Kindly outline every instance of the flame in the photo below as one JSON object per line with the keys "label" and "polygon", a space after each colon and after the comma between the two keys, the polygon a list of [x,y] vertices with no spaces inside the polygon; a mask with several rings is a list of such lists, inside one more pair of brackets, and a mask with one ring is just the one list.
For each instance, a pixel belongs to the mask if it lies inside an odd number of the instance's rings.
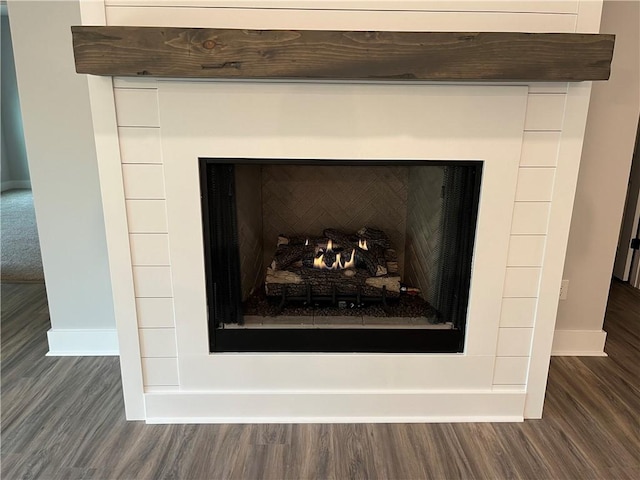
{"label": "flame", "polygon": [[342,268],[345,269],[351,268],[355,268],[356,264],[356,251],[354,248],[351,253],[351,256],[349,261],[345,262]]}
{"label": "flame", "polygon": [[329,239],[327,243],[326,251],[332,251],[333,247],[333,243],[331,239]]}
{"label": "flame", "polygon": [[330,265],[326,265],[324,257],[324,253],[314,259],[313,263],[313,267],[315,268],[333,270],[341,270],[351,268],[355,268],[356,264],[355,254],[357,250],[353,249],[350,256],[348,261],[345,255],[344,257],[342,252],[337,252],[335,261]]}
{"label": "flame", "polygon": [[305,246],[308,246],[309,244],[309,239],[306,239],[305,244]]}
{"label": "flame", "polygon": [[359,239],[358,242],[358,247],[363,250],[368,250],[367,241],[366,239]]}

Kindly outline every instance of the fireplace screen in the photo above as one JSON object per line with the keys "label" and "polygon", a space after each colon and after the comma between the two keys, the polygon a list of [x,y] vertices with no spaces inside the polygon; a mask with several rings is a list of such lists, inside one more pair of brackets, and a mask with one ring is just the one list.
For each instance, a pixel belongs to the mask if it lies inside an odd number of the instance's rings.
{"label": "fireplace screen", "polygon": [[209,321],[210,348],[211,352],[237,351],[324,352],[461,352],[463,347],[482,162],[384,161],[201,159],[200,164]]}

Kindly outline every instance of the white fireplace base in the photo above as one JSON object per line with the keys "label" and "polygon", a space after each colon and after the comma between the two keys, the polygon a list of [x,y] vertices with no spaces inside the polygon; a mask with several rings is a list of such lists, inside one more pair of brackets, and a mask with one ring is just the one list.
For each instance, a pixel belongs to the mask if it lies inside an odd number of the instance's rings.
{"label": "white fireplace base", "polygon": [[467,392],[394,392],[386,391],[376,392],[347,391],[339,393],[308,393],[292,392],[247,394],[229,393],[199,393],[195,392],[171,393],[147,393],[146,398],[146,422],[151,423],[376,423],[513,422],[522,421],[525,396],[524,392],[471,391]]}
{"label": "white fireplace base", "polygon": [[[366,422],[515,421],[541,417],[560,283],[591,84],[450,85],[403,83],[232,82],[129,80],[89,77],[115,302],[127,417],[154,422]],[[464,353],[460,354],[210,354],[208,348],[204,263],[197,157],[440,160],[483,160],[484,164]],[[119,24],[145,24],[144,8],[116,12]],[[492,29],[497,15],[475,15],[475,30]],[[447,30],[468,30],[469,16],[448,19]],[[331,29],[333,20],[324,11],[313,27]],[[223,16],[210,26],[237,26]],[[587,17],[594,21],[600,13],[591,11]],[[90,23],[107,23],[97,15]]]}

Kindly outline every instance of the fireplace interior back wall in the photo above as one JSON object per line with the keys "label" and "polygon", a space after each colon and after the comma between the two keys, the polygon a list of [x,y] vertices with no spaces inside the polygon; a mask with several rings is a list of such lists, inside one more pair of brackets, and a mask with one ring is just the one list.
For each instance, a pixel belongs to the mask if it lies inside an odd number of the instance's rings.
{"label": "fireplace interior back wall", "polygon": [[264,270],[272,263],[278,235],[309,236],[321,236],[324,229],[333,228],[346,232],[355,232],[365,226],[375,227],[387,233],[398,257],[398,274],[405,277],[405,256],[410,255],[409,282],[421,287],[423,292],[433,300],[429,286],[435,282],[434,264],[439,252],[442,223],[442,205],[443,167],[373,166],[355,169],[349,166],[257,165],[253,166],[244,164],[235,167],[236,201],[243,295],[244,299],[264,281]]}

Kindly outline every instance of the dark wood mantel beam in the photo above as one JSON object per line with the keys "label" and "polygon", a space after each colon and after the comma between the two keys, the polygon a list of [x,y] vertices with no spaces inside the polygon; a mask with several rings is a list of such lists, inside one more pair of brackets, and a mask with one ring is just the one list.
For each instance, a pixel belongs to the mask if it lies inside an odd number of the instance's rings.
{"label": "dark wood mantel beam", "polygon": [[609,78],[615,37],[607,34],[527,33],[491,32],[481,33],[431,32],[376,32],[255,30],[188,28],[95,26],[72,26],[74,52],[77,72],[97,75],[190,78],[332,79],[369,80],[486,81],[570,81],[605,80]]}

